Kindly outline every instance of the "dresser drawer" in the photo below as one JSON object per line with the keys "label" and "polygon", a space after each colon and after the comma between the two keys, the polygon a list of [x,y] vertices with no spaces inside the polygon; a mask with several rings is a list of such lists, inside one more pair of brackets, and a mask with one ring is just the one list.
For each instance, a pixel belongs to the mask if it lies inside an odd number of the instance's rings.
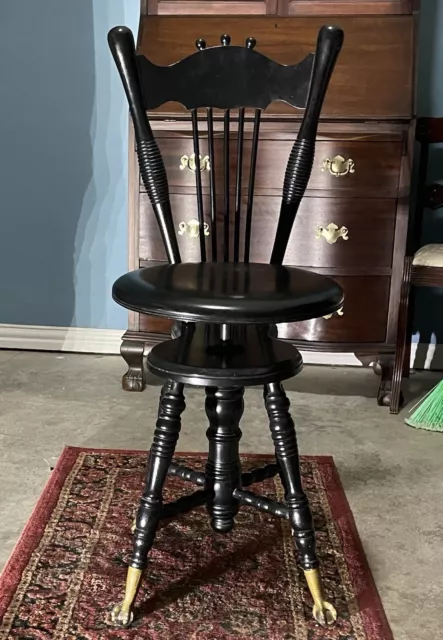
{"label": "dresser drawer", "polygon": [[[391,268],[396,207],[396,200],[304,197],[296,218],[286,253],[285,263],[305,267],[342,268]],[[275,235],[281,199],[276,197],[258,196],[254,199],[250,261],[269,262]],[[140,260],[164,261],[166,257],[158,226],[147,195],[141,193],[140,202],[139,252]],[[197,218],[196,195],[170,194],[175,230]],[[199,239],[191,234],[187,227],[182,234],[177,236],[183,261],[200,261]],[[219,200],[217,205],[218,227],[218,245],[221,256],[223,232],[223,202]],[[243,203],[240,239],[243,247],[246,204],[246,198]],[[203,196],[203,203],[206,219],[209,225],[209,196]],[[234,203],[231,202],[231,249],[233,238]],[[210,257],[211,238],[206,236],[206,246]]]}
{"label": "dresser drawer", "polygon": [[[392,199],[374,199],[305,197],[302,201],[292,230],[285,257],[285,263],[303,267],[346,268],[391,268],[396,212],[396,201]],[[279,213],[281,199],[276,197],[260,196],[254,198],[251,244],[251,261],[269,262]]]}
{"label": "dresser drawer", "polygon": [[[325,190],[338,195],[349,195],[360,198],[365,196],[379,198],[396,197],[398,190],[402,145],[398,142],[375,142],[340,140],[317,141],[313,168],[307,190]],[[294,140],[263,140],[259,143],[256,170],[256,193],[268,193],[273,192],[278,196],[281,192],[285,170]],[[245,141],[245,176],[249,171],[251,141]]]}
{"label": "dresser drawer", "polygon": [[[183,195],[171,194],[170,196],[173,218],[181,256],[183,262],[197,262],[201,260],[199,238],[190,236],[187,229],[181,235],[179,232],[181,223],[187,223],[198,220],[196,195]],[[158,225],[147,194],[141,193],[140,198],[139,237],[139,259],[151,261],[166,261],[167,257]],[[209,210],[209,196],[204,196],[203,204],[207,222],[210,223]],[[210,238],[206,238],[208,252],[210,247]],[[220,231],[219,237],[221,241],[222,232]],[[221,202],[218,209],[221,211]]]}
{"label": "dresser drawer", "polygon": [[303,340],[317,342],[377,343],[385,341],[388,310],[390,281],[390,277],[368,276],[349,276],[347,277],[333,277],[344,289],[344,302],[342,314],[335,313],[330,317],[322,318],[279,326],[279,337],[294,340]]}
{"label": "dresser drawer", "polygon": [[[373,142],[330,139],[317,141],[313,168],[307,191],[329,191],[333,195],[348,195],[358,197],[366,196],[379,198],[396,197],[398,189],[402,146],[400,142]],[[172,137],[159,137],[157,141],[162,154],[167,171],[170,192],[194,192],[196,188],[195,164],[193,156],[193,142],[190,135]],[[285,170],[296,133],[290,140],[260,140],[257,158],[255,193],[262,195],[266,194],[281,195]],[[210,172],[215,170],[216,192],[222,194],[224,189],[223,150],[223,140],[217,136],[214,141],[214,157],[215,167],[210,167],[207,138],[200,139],[200,166],[203,192],[208,193]],[[251,154],[251,139],[246,139],[244,143],[242,192],[247,193]],[[230,142],[230,191],[234,194],[236,166],[237,140],[233,137]],[[141,192],[146,191],[142,182],[140,186]]]}
{"label": "dresser drawer", "polygon": [[[193,144],[192,133],[181,136],[167,137],[157,137],[157,141],[166,168],[170,192],[174,193],[177,189],[179,193],[187,192],[196,193],[196,178],[195,174],[196,168],[195,157],[193,151]],[[200,169],[203,191],[209,194],[209,184],[210,170],[215,170],[217,192],[222,193],[221,189],[223,184],[223,139],[219,137],[214,137],[214,154],[215,168],[210,166],[208,151],[208,138],[199,137]],[[232,175],[234,175],[234,153],[230,153],[231,157],[230,162]],[[146,191],[143,183],[140,178],[140,189],[142,193]],[[233,150],[235,145],[233,140],[232,145]]]}

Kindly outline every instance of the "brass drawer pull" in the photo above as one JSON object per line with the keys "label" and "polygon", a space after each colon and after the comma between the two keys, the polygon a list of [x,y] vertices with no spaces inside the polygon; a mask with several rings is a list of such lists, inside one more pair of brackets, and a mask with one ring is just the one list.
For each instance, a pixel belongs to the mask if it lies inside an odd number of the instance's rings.
{"label": "brass drawer pull", "polygon": [[339,228],[335,223],[329,223],[326,227],[322,226],[317,227],[316,238],[319,239],[323,237],[329,244],[333,244],[337,242],[340,237],[344,240],[348,240],[349,238],[348,234],[349,232],[348,228],[343,226]]}
{"label": "brass drawer pull", "polygon": [[336,316],[342,317],[344,314],[343,306],[335,312],[322,317],[327,320],[331,318],[332,318],[335,313],[338,315]]}
{"label": "brass drawer pull", "polygon": [[[198,238],[200,234],[200,230],[199,221],[195,219],[191,219],[191,220],[187,222],[183,221],[179,223],[178,230],[178,235],[184,235],[186,232],[190,238],[194,239]],[[204,223],[203,228],[204,226],[204,235],[209,237],[210,233],[208,223]]]}
{"label": "brass drawer pull", "polygon": [[[196,172],[196,158],[194,152],[190,156],[186,155],[183,155],[180,160],[180,170],[183,170],[187,168],[194,173]],[[210,171],[210,160],[208,155],[204,156],[200,156],[199,158],[200,172],[206,171],[204,170]]]}
{"label": "brass drawer pull", "polygon": [[331,159],[326,157],[323,161],[322,168],[323,172],[327,171],[335,177],[341,177],[346,175],[355,173],[355,163],[350,157],[347,161],[342,155],[338,155]]}

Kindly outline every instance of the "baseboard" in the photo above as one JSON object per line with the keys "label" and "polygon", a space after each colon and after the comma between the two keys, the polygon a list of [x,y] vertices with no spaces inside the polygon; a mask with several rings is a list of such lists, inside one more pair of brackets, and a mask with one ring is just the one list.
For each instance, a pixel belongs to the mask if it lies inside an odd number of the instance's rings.
{"label": "baseboard", "polygon": [[[69,327],[70,328],[24,325],[0,324],[0,349],[34,350],[108,354],[119,354],[121,341],[124,330],[116,330]],[[428,344],[430,345],[412,343],[411,348],[411,367],[442,370],[443,366],[443,345]],[[304,362],[308,364],[314,364],[336,366],[362,366],[361,361],[352,353],[301,351]]]}
{"label": "baseboard", "polygon": [[44,326],[22,325],[0,324],[0,349],[7,349],[57,351],[85,353],[119,354],[121,341],[124,330],[115,330],[69,327],[70,328]]}

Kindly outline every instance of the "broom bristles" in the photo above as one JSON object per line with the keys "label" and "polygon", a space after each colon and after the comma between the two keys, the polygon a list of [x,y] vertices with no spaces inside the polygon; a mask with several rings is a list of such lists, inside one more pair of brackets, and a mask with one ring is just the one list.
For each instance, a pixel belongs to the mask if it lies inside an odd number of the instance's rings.
{"label": "broom bristles", "polygon": [[443,432],[443,379],[418,403],[418,408],[413,411],[417,405],[412,409],[410,415],[405,419],[405,423],[409,426],[434,431],[438,431]]}

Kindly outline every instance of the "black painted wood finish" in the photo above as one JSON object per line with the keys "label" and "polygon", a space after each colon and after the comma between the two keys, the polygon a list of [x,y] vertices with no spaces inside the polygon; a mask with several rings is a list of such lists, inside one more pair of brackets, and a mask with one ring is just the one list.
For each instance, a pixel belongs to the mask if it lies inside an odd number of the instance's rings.
{"label": "black painted wood finish", "polygon": [[[201,38],[196,43],[198,51],[172,67],[159,67],[135,53],[132,32],[120,26],[109,33],[109,43],[125,89],[133,119],[141,175],[159,224],[169,264],[140,269],[121,277],[114,285],[113,297],[119,304],[140,313],[147,313],[181,322],[177,337],[156,345],[148,355],[148,369],[167,380],[161,392],[159,413],[147,468],[146,485],[136,520],[134,547],[124,603],[115,609],[115,621],[128,625],[135,592],[161,518],[169,518],[206,503],[214,531],[227,534],[233,527],[241,503],[290,521],[303,570],[318,568],[312,517],[301,482],[297,441],[287,399],[280,382],[301,372],[302,358],[295,347],[271,337],[276,323],[306,320],[332,314],[343,305],[343,291],[334,280],[315,273],[282,265],[290,233],[310,176],[319,116],[331,74],[344,38],[338,27],[323,27],[319,33],[315,57],[309,55],[297,65],[283,67],[254,50],[255,40],[248,37],[245,47],[231,46],[228,34],[221,37],[221,46],[208,48]],[[201,132],[206,133],[210,164],[209,197],[212,242],[206,242],[204,202],[200,169],[195,171],[200,262],[182,264],[173,222],[165,168],[145,111],[171,100],[179,101],[191,110],[194,155],[199,160]],[[261,111],[274,100],[282,100],[296,108],[305,108],[300,131],[291,151],[284,180],[281,209],[270,265],[250,262],[255,180]],[[242,474],[239,452],[244,387],[265,384],[264,397],[276,453],[276,462]],[[172,462],[184,408],[183,384],[205,386],[209,450],[204,473]],[[172,503],[162,505],[162,491],[167,473],[203,488]],[[285,489],[285,505],[244,489],[279,474]],[[217,164],[214,158],[214,122],[216,109],[223,109],[223,163]],[[230,202],[230,155],[231,131],[237,126],[235,196]],[[253,128],[249,164],[245,157],[245,125],[252,108]],[[323,610],[319,575],[310,575],[315,606]],[[242,243],[240,229],[244,215],[246,233]],[[220,245],[217,239],[217,219],[222,240]],[[215,179],[217,170],[223,170],[223,178]],[[249,166],[249,175],[243,175],[243,165]],[[248,188],[246,200],[243,192],[246,181]],[[324,622],[326,618],[317,614],[316,619]]]}
{"label": "black painted wood finish", "polygon": [[198,262],[199,263],[166,264],[138,269],[122,276],[114,283],[113,297],[116,302],[130,309],[186,322],[245,324],[281,323],[290,320],[302,321],[334,313],[343,305],[343,292],[340,286],[331,278],[306,270],[274,264],[228,262],[224,263]]}
{"label": "black painted wood finish", "polygon": [[238,511],[238,502],[233,496],[233,491],[241,487],[241,466],[239,454],[239,442],[242,435],[239,425],[244,409],[243,397],[244,389],[235,387],[226,389],[207,387],[205,407],[210,426],[207,431],[207,436],[209,443],[209,453],[205,471],[206,479],[206,489],[214,493],[208,503],[208,510],[211,516],[211,525],[216,532],[228,533],[234,527],[234,518]]}
{"label": "black painted wood finish", "polygon": [[205,480],[205,474],[200,472],[196,472],[192,469],[188,467],[174,463],[171,463],[169,467],[168,474],[174,476],[178,477],[185,481],[190,482],[199,486],[204,486],[206,481]]}
{"label": "black painted wood finish", "polygon": [[149,454],[145,488],[137,515],[134,537],[134,549],[130,565],[135,569],[142,569],[146,567],[147,555],[153,544],[159,521],[163,512],[162,490],[175,449],[181,426],[181,421],[180,417],[185,408],[185,404],[182,384],[177,382],[169,381],[163,387],[153,443]]}
{"label": "black painted wood finish", "polygon": [[183,327],[180,337],[160,343],[154,347],[148,355],[148,367],[150,371],[161,378],[172,378],[186,384],[201,386],[216,386],[222,388],[231,387],[234,379],[237,385],[246,386],[268,383],[276,379],[283,380],[290,378],[300,372],[303,362],[300,354],[295,347],[270,337],[267,326],[231,326],[230,340],[220,340],[220,328],[216,325],[198,325],[188,324]]}
{"label": "black painted wood finish", "polygon": [[253,507],[263,512],[272,514],[272,515],[289,520],[290,518],[290,513],[288,507],[278,502],[262,496],[258,495],[251,491],[236,489],[233,493],[234,498],[238,500],[242,504]]}
{"label": "black painted wood finish", "polygon": [[[242,474],[241,485],[245,487],[255,484],[274,477],[278,474],[280,468],[278,464],[272,463],[262,467],[253,469]],[[205,486],[206,482],[205,473],[195,471],[185,466],[174,463],[171,463],[168,472],[169,475],[175,476],[199,486]]]}
{"label": "black painted wood finish", "polygon": [[[167,179],[162,158],[152,132],[146,112],[171,101],[182,103],[191,113],[195,158],[200,158],[198,108],[206,110],[205,125],[208,137],[211,171],[215,171],[213,140],[213,108],[222,109],[224,113],[223,157],[224,189],[223,261],[249,258],[258,137],[261,111],[275,101],[283,101],[295,108],[305,108],[301,128],[290,155],[284,180],[281,212],[271,262],[281,264],[295,217],[309,179],[313,161],[318,121],[330,78],[343,42],[343,32],[339,27],[325,26],[319,32],[315,57],[311,54],[296,65],[280,65],[255,50],[256,40],[248,38],[244,47],[230,45],[230,36],[221,36],[221,46],[208,48],[201,38],[196,43],[198,51],[173,65],[166,67],[157,66],[141,55],[136,55],[133,34],[125,27],[117,27],[110,31],[108,41],[125,89],[134,124],[141,175],[159,223],[169,262],[174,263],[181,261],[173,226]],[[246,233],[243,251],[240,250],[241,189],[243,177],[245,109],[255,109],[246,216]],[[237,122],[237,157],[233,255],[230,255],[229,236],[231,218],[229,196],[229,156],[230,134],[234,111]],[[196,170],[197,211],[200,228],[199,242],[202,263],[207,260],[207,252],[204,227],[201,173]],[[211,208],[212,261],[218,259],[214,237],[216,200],[215,176],[211,175],[210,184]]]}
{"label": "black painted wood finish", "polygon": [[319,565],[316,553],[315,533],[312,516],[307,498],[302,486],[300,471],[298,447],[294,424],[293,420],[289,412],[290,403],[280,383],[273,383],[265,386],[264,393],[265,406],[269,417],[270,428],[283,483],[285,490],[285,500],[288,506],[295,543],[299,554],[300,563],[304,570],[316,569]]}

